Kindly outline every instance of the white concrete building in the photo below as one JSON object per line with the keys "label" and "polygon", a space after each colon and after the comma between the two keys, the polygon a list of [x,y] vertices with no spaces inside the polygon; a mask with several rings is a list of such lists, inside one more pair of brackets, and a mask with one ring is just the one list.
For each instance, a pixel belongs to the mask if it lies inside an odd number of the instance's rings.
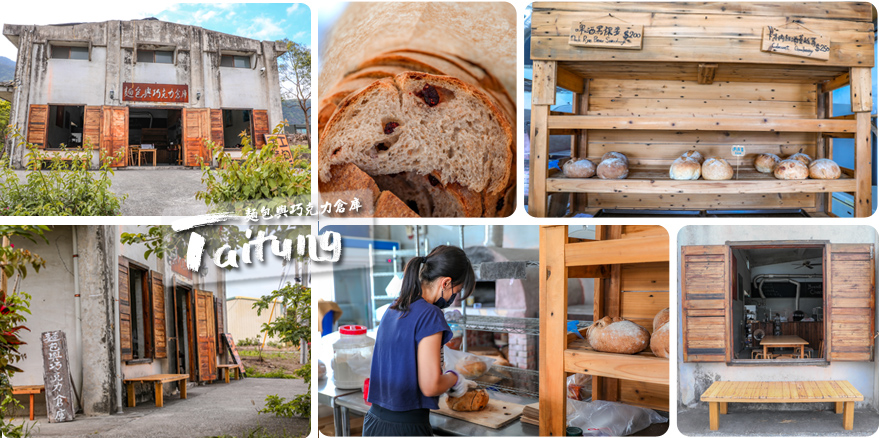
{"label": "white concrete building", "polygon": [[[146,232],[146,227],[120,226],[54,226],[46,235],[50,243],[13,239],[12,244],[36,253],[46,260],[46,266],[38,273],[30,273],[21,283],[19,289],[31,295],[31,315],[25,325],[31,330],[23,332],[25,360],[15,365],[24,370],[11,378],[13,386],[43,385],[44,381],[40,333],[61,330],[66,334],[71,375],[85,415],[99,415],[115,413],[126,406],[127,394],[123,379],[158,374],[189,374],[189,386],[221,378],[216,365],[230,361],[219,333],[225,333],[225,272],[208,262],[198,273],[190,273],[182,264],[154,257],[144,258],[145,247],[141,245],[121,245],[119,235],[123,232]],[[136,384],[135,389],[138,403],[154,399],[153,384]],[[39,394],[35,401],[36,416],[45,416],[45,394]],[[165,384],[165,394],[177,394],[177,383]],[[27,407],[26,397],[19,400]]]}
{"label": "white concrete building", "polygon": [[[264,136],[283,120],[277,58],[287,50],[284,43],[254,40],[186,25],[144,18],[140,20],[50,25],[5,25],[2,34],[18,48],[10,122],[25,135],[27,142],[51,152],[64,146],[76,149],[93,146],[93,164],[102,156],[115,167],[131,165],[141,157],[150,164],[198,166],[201,161],[210,159],[203,140],[208,139],[233,150],[239,143],[239,134],[244,131],[253,136],[257,147],[265,143]],[[24,148],[9,141],[6,145],[15,165],[23,166]]]}

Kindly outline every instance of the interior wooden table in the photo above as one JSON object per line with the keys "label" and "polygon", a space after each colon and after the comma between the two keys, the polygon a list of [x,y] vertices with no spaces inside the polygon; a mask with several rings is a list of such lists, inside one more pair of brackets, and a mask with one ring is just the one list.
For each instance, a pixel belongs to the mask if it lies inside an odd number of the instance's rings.
{"label": "interior wooden table", "polygon": [[764,354],[764,358],[767,358],[768,348],[783,348],[787,347],[799,349],[800,359],[804,359],[804,346],[809,342],[798,336],[792,335],[784,335],[782,336],[767,336],[762,339],[761,344],[763,346]]}
{"label": "interior wooden table", "polygon": [[152,155],[152,163],[155,168],[156,164],[156,149],[146,149],[142,148],[138,150],[139,157],[138,158],[138,164],[139,166],[142,161],[142,157],[144,153],[151,153]]}

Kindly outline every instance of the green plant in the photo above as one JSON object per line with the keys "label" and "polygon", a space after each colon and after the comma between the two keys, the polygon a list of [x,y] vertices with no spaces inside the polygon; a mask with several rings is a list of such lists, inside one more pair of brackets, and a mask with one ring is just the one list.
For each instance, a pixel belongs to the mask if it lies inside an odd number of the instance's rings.
{"label": "green plant", "polygon": [[294,379],[298,378],[294,371],[294,374],[289,374],[283,369],[277,369],[264,373],[259,373],[255,368],[249,367],[245,367],[246,375],[250,378],[273,378],[290,379]]}
{"label": "green plant", "polygon": [[[50,153],[24,141],[22,134],[16,130],[11,135],[29,151],[26,155],[28,172],[24,182],[20,182],[7,156],[0,160],[0,215],[13,216],[113,216],[121,214],[121,206],[127,196],[118,197],[111,190],[112,183],[110,176],[115,173],[109,163],[120,158],[120,154],[109,156],[101,152],[100,169],[94,172],[89,170],[92,155],[91,151],[92,147],[87,139],[83,150],[67,150],[63,148],[59,153]],[[53,170],[44,170],[45,166]]]}
{"label": "green plant", "polygon": [[311,145],[311,128],[310,124],[311,102],[311,47],[285,39],[281,42],[286,43],[287,51],[278,59],[282,96],[284,105],[292,108],[295,104],[303,114],[308,144]]}
{"label": "green plant", "polygon": [[39,256],[23,248],[17,248],[8,240],[13,236],[26,239],[36,243],[39,238],[48,243],[43,233],[49,229],[44,226],[0,226],[0,277],[5,277],[6,283],[0,281],[0,433],[7,437],[27,437],[31,430],[23,425],[16,426],[3,418],[3,414],[17,408],[24,408],[12,396],[10,381],[12,376],[22,370],[13,364],[25,359],[25,354],[20,351],[20,347],[25,344],[20,337],[20,331],[29,329],[23,325],[27,319],[25,314],[30,314],[29,306],[31,297],[26,293],[18,290],[21,280],[27,277],[29,267],[38,272],[45,265],[45,261]]}
{"label": "green plant", "polygon": [[[309,151],[305,145],[292,146],[290,150],[292,156],[287,157],[278,150],[277,140],[273,137],[261,148],[254,148],[251,137],[242,132],[242,146],[240,159],[224,151],[223,147],[205,139],[205,145],[217,160],[218,166],[215,170],[206,163],[202,163],[202,183],[206,185],[206,190],[196,193],[196,198],[205,202],[211,211],[218,212],[233,212],[241,214],[250,209],[257,211],[266,208],[273,212],[280,206],[308,203],[310,199],[311,171],[309,161],[302,158],[302,153]],[[281,123],[272,131],[275,136],[281,134],[286,123]]]}
{"label": "green plant", "polygon": [[10,115],[11,111],[11,102],[4,100],[0,100],[0,144],[1,146],[4,142],[8,128]]}
{"label": "green plant", "polygon": [[[310,391],[303,394],[298,395],[289,401],[285,398],[277,395],[269,395],[266,399],[266,406],[258,412],[262,413],[272,413],[277,416],[289,418],[296,416],[307,416],[311,411],[311,398]],[[294,372],[295,376],[303,379],[310,389],[310,381],[311,371],[310,361]]]}

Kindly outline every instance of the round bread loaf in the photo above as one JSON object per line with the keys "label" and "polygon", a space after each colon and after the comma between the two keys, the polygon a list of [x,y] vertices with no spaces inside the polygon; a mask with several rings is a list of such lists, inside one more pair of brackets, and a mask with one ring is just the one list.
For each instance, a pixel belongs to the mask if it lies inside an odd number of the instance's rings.
{"label": "round bread loaf", "polygon": [[563,170],[564,175],[569,178],[589,178],[595,175],[596,166],[591,160],[587,159],[572,158],[572,159],[564,163]]}
{"label": "round bread loaf", "polygon": [[619,158],[609,158],[601,162],[597,168],[596,173],[599,178],[604,179],[623,179],[627,177],[629,172],[627,163]]}
{"label": "round bread loaf", "polygon": [[733,178],[734,171],[731,165],[723,158],[712,157],[705,160],[702,166],[702,177],[707,180],[728,180]]}
{"label": "round bread loaf", "polygon": [[655,356],[663,358],[669,358],[669,324],[666,323],[655,329],[650,339],[650,347]]}
{"label": "round bread loaf", "polygon": [[455,411],[466,412],[481,411],[486,407],[490,399],[488,393],[483,389],[477,389],[473,390],[470,390],[460,397],[455,397],[449,396],[446,401],[448,407]]}
{"label": "round bread loaf", "polygon": [[801,161],[794,159],[785,159],[780,162],[774,170],[774,175],[777,179],[792,180],[801,180],[809,178],[809,167]]}
{"label": "round bread loaf", "polygon": [[796,153],[784,158],[787,160],[795,160],[799,161],[805,165],[808,167],[812,160],[810,156],[806,154],[800,153]]}
{"label": "round bread loaf", "polygon": [[765,173],[772,173],[776,165],[782,160],[776,155],[768,153],[764,153],[757,156],[754,163],[755,168],[758,172]]}
{"label": "round bread loaf", "polygon": [[838,179],[841,175],[841,171],[837,163],[829,159],[817,159],[809,164],[809,169],[810,177],[816,179]]}
{"label": "round bread loaf", "polygon": [[684,153],[681,157],[684,158],[690,158],[696,160],[701,165],[704,160],[702,156],[698,151],[692,150]]}
{"label": "round bread loaf", "polygon": [[669,308],[665,308],[659,312],[655,315],[653,323],[653,327],[654,331],[658,329],[661,325],[666,324],[669,320]]}
{"label": "round bread loaf", "polygon": [[600,320],[592,324],[587,330],[587,339],[593,349],[603,352],[626,354],[634,354],[643,350],[648,346],[650,335],[647,330],[635,323],[619,317],[605,317]]}
{"label": "round bread loaf", "polygon": [[618,158],[622,160],[628,165],[628,158],[623,154],[619,152],[613,151],[605,153],[602,157],[601,156],[600,162],[613,158]]}
{"label": "round bread loaf", "polygon": [[456,370],[459,374],[468,379],[474,379],[481,376],[486,372],[488,368],[484,361],[463,359],[458,361],[455,367]]}
{"label": "round bread loaf", "polygon": [[683,156],[676,159],[671,165],[669,171],[670,178],[676,180],[698,180],[701,174],[701,165],[695,158],[686,158]]}

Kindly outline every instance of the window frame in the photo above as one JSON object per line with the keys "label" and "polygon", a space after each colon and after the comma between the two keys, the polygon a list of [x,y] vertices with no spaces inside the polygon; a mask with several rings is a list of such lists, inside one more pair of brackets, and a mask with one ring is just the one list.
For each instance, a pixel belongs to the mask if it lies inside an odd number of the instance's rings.
{"label": "window frame", "polygon": [[[219,57],[217,61],[217,67],[241,69],[248,69],[253,70],[256,66],[256,60],[257,52],[250,52],[227,50],[223,50],[219,52]],[[246,58],[249,66],[243,67],[235,66],[235,61],[239,58]],[[223,65],[223,60],[229,57],[233,58],[232,65]]]}
{"label": "window frame", "polygon": [[[73,60],[78,61],[85,61],[90,62],[91,60],[92,46],[90,41],[86,42],[82,41],[59,41],[55,42],[51,41],[47,43],[47,48],[46,55],[47,59]],[[74,51],[70,50],[74,48],[79,49],[85,49],[86,57],[84,58],[74,58],[70,56]],[[58,57],[54,56],[56,49],[60,49],[62,48],[67,50],[67,57]]]}
{"label": "window frame", "polygon": [[[754,242],[744,241],[729,241],[725,243],[729,261],[727,268],[732,283],[729,287],[734,287],[737,280],[733,277],[737,274],[735,257],[733,255],[733,250],[751,250],[788,248],[793,249],[807,248],[820,249],[822,253],[822,321],[824,325],[823,336],[825,341],[831,334],[829,291],[827,285],[827,266],[830,262],[829,258],[830,242],[825,240],[815,241],[758,241]],[[730,319],[729,326],[724,329],[729,330],[727,347],[730,352],[730,360],[726,363],[731,366],[752,365],[766,365],[775,366],[798,365],[826,366],[831,363],[829,352],[826,341],[824,354],[822,358],[794,359],[781,361],[765,359],[735,358],[735,340],[734,331],[736,322],[732,320],[732,302],[735,296],[735,289],[731,289],[728,299],[730,308]]]}
{"label": "window frame", "polygon": [[[123,256],[127,260],[129,271],[129,289],[131,313],[132,317],[138,312],[143,322],[142,326],[143,332],[138,341],[144,343],[144,357],[138,357],[139,353],[139,349],[136,344],[134,334],[139,327],[136,319],[131,321],[132,335],[132,359],[124,362],[128,364],[151,363],[155,358],[155,354],[154,339],[152,339],[153,328],[152,325],[153,319],[152,306],[152,302],[150,294],[150,279],[151,271],[148,266]],[[135,290],[130,286],[134,283],[132,272],[135,269],[141,272],[141,304],[140,308],[136,305],[137,301],[134,297]]]}
{"label": "window frame", "polygon": [[[139,49],[136,51],[135,60],[138,63],[156,64],[171,65],[176,65],[176,60],[177,58],[175,50],[165,49],[160,49]],[[169,53],[171,57],[171,62],[158,62],[156,55],[158,52],[165,53]],[[140,59],[141,54],[145,54],[150,52],[152,55],[152,61]]]}

